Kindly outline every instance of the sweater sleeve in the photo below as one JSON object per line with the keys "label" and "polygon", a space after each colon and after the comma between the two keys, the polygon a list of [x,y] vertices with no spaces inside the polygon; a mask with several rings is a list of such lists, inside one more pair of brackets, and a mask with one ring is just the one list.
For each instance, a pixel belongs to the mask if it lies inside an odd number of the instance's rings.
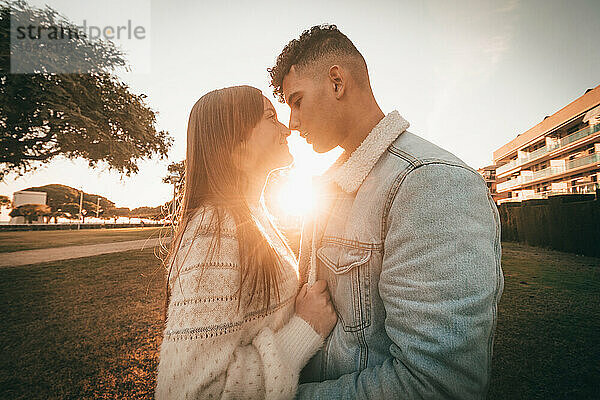
{"label": "sweater sleeve", "polygon": [[[156,394],[157,399],[185,398],[246,399],[279,399],[294,398],[300,370],[322,344],[322,339],[311,326],[298,316],[294,316],[276,333],[268,327],[250,329],[260,326],[260,318],[276,310],[251,311],[244,306],[244,297],[238,309],[237,289],[239,282],[239,269],[236,239],[231,236],[222,236],[220,250],[208,264],[202,262],[210,242],[210,236],[199,234],[192,241],[185,261],[176,261],[181,267],[178,279],[173,280],[165,330],[160,352]],[[183,245],[179,252],[188,251]]]}

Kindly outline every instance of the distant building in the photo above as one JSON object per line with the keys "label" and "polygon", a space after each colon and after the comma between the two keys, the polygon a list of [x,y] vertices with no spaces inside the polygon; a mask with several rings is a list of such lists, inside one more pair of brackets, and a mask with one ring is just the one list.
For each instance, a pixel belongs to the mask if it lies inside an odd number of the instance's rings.
{"label": "distant building", "polygon": [[493,152],[493,160],[496,165],[496,187],[498,203],[548,197],[557,194],[584,193],[593,193],[599,188],[600,162],[600,84],[552,115],[548,116],[542,121],[500,148]]}
{"label": "distant building", "polygon": [[498,201],[500,197],[496,190],[496,166],[497,165],[494,164],[484,167],[478,169],[478,172],[482,175],[491,194],[493,199],[496,201]]}
{"label": "distant building", "polygon": [[[22,205],[29,204],[33,204],[46,205],[47,196],[47,192],[23,191],[18,191],[13,193],[13,208],[16,208]],[[22,224],[26,223],[25,218],[21,216],[17,217],[11,217],[9,224]],[[40,217],[33,223],[42,223],[44,218]]]}

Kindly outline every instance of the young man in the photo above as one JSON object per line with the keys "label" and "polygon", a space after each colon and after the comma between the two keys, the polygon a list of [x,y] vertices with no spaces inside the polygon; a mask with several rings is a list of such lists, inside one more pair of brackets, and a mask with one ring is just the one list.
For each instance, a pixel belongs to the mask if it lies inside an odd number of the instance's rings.
{"label": "young man", "polygon": [[322,350],[306,366],[297,396],[301,399],[394,399],[438,398],[477,399],[485,397],[488,386],[497,306],[503,287],[499,219],[496,207],[481,176],[454,155],[407,131],[409,124],[396,110],[384,116],[373,95],[365,61],[352,43],[334,26],[314,26],[285,47],[273,68],[269,69],[275,94],[291,108],[289,127],[300,132],[319,154],[340,146],[346,151],[322,178],[320,210],[303,228],[300,261],[301,278],[310,281],[326,279],[338,316],[338,322]]}

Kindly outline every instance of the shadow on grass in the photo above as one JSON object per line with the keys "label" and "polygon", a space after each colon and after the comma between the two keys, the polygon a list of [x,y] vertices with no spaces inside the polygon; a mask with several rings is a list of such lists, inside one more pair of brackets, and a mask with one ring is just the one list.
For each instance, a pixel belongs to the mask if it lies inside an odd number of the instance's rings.
{"label": "shadow on grass", "polygon": [[[153,397],[159,348],[162,337],[162,307],[164,299],[164,275],[152,249],[20,267],[3,268],[0,283],[0,311],[3,319],[0,334],[0,398],[14,399],[83,398],[108,398],[149,399]],[[489,399],[596,399],[600,390],[600,343],[597,336],[600,330],[600,259],[579,256],[511,243],[503,243],[503,267],[505,275],[505,290],[499,307],[492,376]]]}
{"label": "shadow on grass", "polygon": [[162,334],[161,308],[164,300],[164,275],[152,249],[147,249],[23,267],[3,268],[0,284],[0,309],[3,319],[0,343],[4,355],[0,358],[0,398],[151,398],[153,394],[159,347]]}
{"label": "shadow on grass", "polygon": [[513,243],[503,243],[502,265],[505,277],[505,289],[499,305],[493,364],[492,380],[488,399],[591,399],[600,397],[600,342],[597,337],[600,332],[600,259],[580,256]]}

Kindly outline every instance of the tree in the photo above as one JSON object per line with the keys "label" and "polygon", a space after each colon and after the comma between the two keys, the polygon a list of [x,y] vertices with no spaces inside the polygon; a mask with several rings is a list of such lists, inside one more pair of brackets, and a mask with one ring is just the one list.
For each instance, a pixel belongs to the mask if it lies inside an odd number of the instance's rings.
{"label": "tree", "polygon": [[113,208],[106,211],[105,212],[104,216],[110,218],[115,218],[115,222],[118,217],[128,217],[130,221],[131,216],[130,214],[131,212],[129,208],[125,207],[120,207],[122,208]]}
{"label": "tree", "polygon": [[[47,193],[47,198],[46,203],[51,207],[52,211],[50,216],[56,222],[58,217],[64,216],[70,218],[79,218],[79,207],[81,191],[65,185],[55,184],[43,185],[45,186],[27,188],[25,191],[30,191],[43,192]],[[98,216],[102,215],[105,211],[115,207],[115,203],[102,196],[95,194],[83,193],[83,209],[87,210],[88,215],[95,216],[99,199],[99,205],[100,211]]]}
{"label": "tree", "polygon": [[66,204],[62,204],[60,208],[56,209],[57,216],[64,216],[70,219],[75,219],[79,218],[79,203],[64,203]]}
{"label": "tree", "polygon": [[[168,219],[174,220],[177,209],[178,210],[182,200],[185,181],[185,160],[172,163],[167,167],[168,171],[168,175],[162,178],[162,182],[174,185],[174,194],[173,199],[168,201],[162,209],[166,211],[162,214],[167,214]],[[175,204],[173,207],[173,200],[175,200]]]}
{"label": "tree", "polygon": [[[61,58],[44,48],[18,49],[10,52],[10,17],[24,25],[69,27],[76,31],[76,25],[60,16],[57,12],[49,7],[42,9],[33,8],[22,1],[0,4],[0,182],[11,172],[21,175],[60,155],[71,159],[84,157],[92,168],[102,162],[123,174],[129,175],[138,171],[137,161],[149,158],[157,153],[163,159],[173,142],[167,131],[156,132],[156,115],[145,103],[146,94],[132,94],[127,85],[119,81],[110,71],[126,64],[121,52],[109,41],[90,41],[82,35],[68,42],[68,59]],[[11,61],[17,51],[41,63],[67,63],[70,70],[84,71],[80,73],[49,73],[45,67],[33,74],[9,74]]]}
{"label": "tree", "polygon": [[12,204],[11,200],[7,196],[3,195],[0,195],[0,209],[3,208],[10,208]]}
{"label": "tree", "polygon": [[160,205],[159,207],[139,207],[131,210],[130,215],[131,217],[146,218],[154,220],[157,220],[161,218],[162,212]]}
{"label": "tree", "polygon": [[54,220],[55,225],[58,221],[59,216],[60,217],[64,217],[71,218],[71,215],[68,213],[64,211],[60,210],[52,210],[50,214],[49,213],[50,220]]}
{"label": "tree", "polygon": [[168,172],[167,176],[163,177],[162,182],[165,183],[174,185],[177,193],[179,193],[183,188],[184,181],[185,175],[185,160],[171,163],[167,168]]}
{"label": "tree", "polygon": [[29,225],[35,220],[40,217],[47,216],[51,213],[50,207],[46,205],[34,204],[26,204],[18,207],[12,210],[9,215],[12,217],[23,216]]}

